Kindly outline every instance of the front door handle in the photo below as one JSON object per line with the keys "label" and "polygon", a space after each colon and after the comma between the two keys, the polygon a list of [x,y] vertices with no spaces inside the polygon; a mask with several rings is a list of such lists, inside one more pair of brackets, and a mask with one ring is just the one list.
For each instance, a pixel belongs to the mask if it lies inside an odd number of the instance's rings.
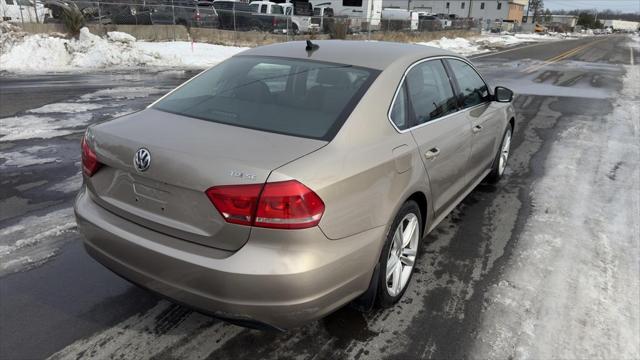
{"label": "front door handle", "polygon": [[425,158],[429,160],[434,159],[439,155],[440,151],[438,148],[434,147],[425,153]]}
{"label": "front door handle", "polygon": [[481,125],[477,125],[472,128],[473,133],[478,133],[482,130],[482,126]]}

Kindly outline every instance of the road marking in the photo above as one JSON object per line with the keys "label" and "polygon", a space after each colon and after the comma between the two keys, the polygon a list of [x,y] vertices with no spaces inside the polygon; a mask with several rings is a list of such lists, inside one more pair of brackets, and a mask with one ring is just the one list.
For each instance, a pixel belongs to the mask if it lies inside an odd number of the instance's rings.
{"label": "road marking", "polygon": [[633,50],[632,46],[629,46],[630,52],[630,63],[633,67],[634,63],[634,59]]}
{"label": "road marking", "polygon": [[600,39],[602,40],[597,40],[583,45],[566,51],[560,54],[546,60],[541,64],[533,65],[523,70],[524,73],[530,74],[539,70],[542,68],[555,63],[561,60],[563,60],[574,55],[579,52],[584,50],[606,39]]}
{"label": "road marking", "polygon": [[485,54],[474,56],[469,57],[469,59],[476,59],[491,56],[497,55],[505,53],[528,48],[548,44],[545,42],[541,43],[538,43],[530,45],[518,47],[510,49],[497,52],[493,52]]}

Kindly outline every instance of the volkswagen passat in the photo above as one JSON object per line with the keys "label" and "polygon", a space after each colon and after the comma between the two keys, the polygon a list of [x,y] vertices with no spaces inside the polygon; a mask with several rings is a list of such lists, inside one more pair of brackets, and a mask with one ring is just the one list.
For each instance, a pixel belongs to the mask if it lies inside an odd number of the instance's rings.
{"label": "volkswagen passat", "polygon": [[511,91],[500,86],[492,90],[468,61],[447,51],[423,46],[378,42],[319,41],[315,44],[292,42],[255,48],[241,53],[195,77],[140,112],[90,127],[81,142],[84,183],[75,203],[77,219],[88,253],[108,268],[135,283],[207,313],[242,325],[286,329],[321,317],[352,301],[360,308],[393,306],[404,294],[419,254],[421,240],[482,180],[497,181],[505,171],[515,119]]}

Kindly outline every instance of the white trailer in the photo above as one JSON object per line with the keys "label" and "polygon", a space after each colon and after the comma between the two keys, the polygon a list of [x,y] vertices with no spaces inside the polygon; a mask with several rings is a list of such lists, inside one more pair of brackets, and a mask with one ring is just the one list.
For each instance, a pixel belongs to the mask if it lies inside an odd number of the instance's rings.
{"label": "white trailer", "polygon": [[381,19],[383,23],[383,29],[384,27],[384,21],[407,21],[410,25],[410,30],[417,31],[419,27],[419,16],[425,14],[424,12],[410,11],[405,9],[393,8],[383,8],[381,16]]}
{"label": "white trailer", "polygon": [[639,22],[620,20],[604,20],[604,27],[612,29],[614,31],[621,31],[632,32],[640,30],[640,24]]}
{"label": "white trailer", "polygon": [[380,24],[382,9],[382,0],[317,0],[312,2],[315,7],[327,6],[333,9],[334,16],[339,17],[346,17],[356,19],[360,22],[370,24],[371,28],[375,29],[379,28]]}

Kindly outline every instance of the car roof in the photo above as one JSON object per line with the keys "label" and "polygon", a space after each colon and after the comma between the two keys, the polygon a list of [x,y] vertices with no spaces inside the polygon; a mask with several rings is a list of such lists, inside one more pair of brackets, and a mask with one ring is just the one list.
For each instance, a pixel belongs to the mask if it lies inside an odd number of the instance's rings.
{"label": "car roof", "polygon": [[377,41],[333,40],[313,40],[313,43],[320,47],[312,51],[306,51],[306,41],[293,41],[262,46],[250,49],[239,54],[241,56],[249,55],[256,56],[272,56],[322,61],[351,65],[383,70],[395,62],[404,61],[415,61],[426,57],[447,56],[459,56],[452,52],[435,47],[413,44]]}

